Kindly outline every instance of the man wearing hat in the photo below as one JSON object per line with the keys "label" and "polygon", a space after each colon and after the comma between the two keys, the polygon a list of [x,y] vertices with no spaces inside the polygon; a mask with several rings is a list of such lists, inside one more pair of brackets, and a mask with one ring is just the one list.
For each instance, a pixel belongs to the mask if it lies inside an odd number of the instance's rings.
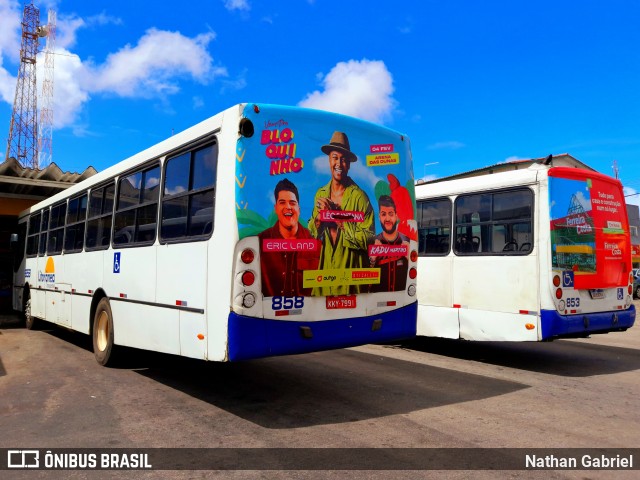
{"label": "man wearing hat", "polygon": [[[367,245],[372,242],[374,235],[374,212],[367,195],[348,175],[351,163],[357,161],[357,157],[351,150],[346,133],[335,131],[328,145],[324,145],[320,148],[328,157],[331,179],[327,185],[319,188],[315,195],[312,216],[308,224],[311,234],[322,242],[319,270],[339,270],[368,267]],[[315,287],[312,295],[341,295],[361,292],[360,286],[354,285]],[[368,286],[364,285],[362,291],[366,291]]]}

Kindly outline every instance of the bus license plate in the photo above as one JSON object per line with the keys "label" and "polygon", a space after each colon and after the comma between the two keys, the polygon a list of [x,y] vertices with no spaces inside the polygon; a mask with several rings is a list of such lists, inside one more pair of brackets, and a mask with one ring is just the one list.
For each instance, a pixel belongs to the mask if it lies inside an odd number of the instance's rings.
{"label": "bus license plate", "polygon": [[605,298],[604,290],[602,289],[590,289],[589,292],[592,299],[601,299]]}
{"label": "bus license plate", "polygon": [[326,296],[326,309],[341,309],[356,308],[356,295],[346,295],[342,296]]}

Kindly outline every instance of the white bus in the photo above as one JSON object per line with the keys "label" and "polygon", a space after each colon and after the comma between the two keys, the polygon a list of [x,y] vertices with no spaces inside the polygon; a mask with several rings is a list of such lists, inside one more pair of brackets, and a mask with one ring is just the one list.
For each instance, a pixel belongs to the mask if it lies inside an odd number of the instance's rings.
{"label": "white bus", "polygon": [[525,169],[420,185],[416,186],[419,238],[418,335],[473,340],[500,341],[540,341],[625,330],[634,324],[636,312],[632,304],[631,247],[627,214],[621,183],[599,173],[582,169],[535,164]]}
{"label": "white bus", "polygon": [[[92,336],[96,360],[104,366],[113,360],[119,345],[214,361],[228,361],[308,352],[404,338],[415,335],[417,244],[412,164],[408,137],[387,128],[345,116],[306,109],[242,103],[196,125],[20,213],[17,253],[13,308],[23,312],[28,329],[41,319]],[[392,231],[407,241],[395,246],[379,241],[380,198],[395,199],[397,219]]]}

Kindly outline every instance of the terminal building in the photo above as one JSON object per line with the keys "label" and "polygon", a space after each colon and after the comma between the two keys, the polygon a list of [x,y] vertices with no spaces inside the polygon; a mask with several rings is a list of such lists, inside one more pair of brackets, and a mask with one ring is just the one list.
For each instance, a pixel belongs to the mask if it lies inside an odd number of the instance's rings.
{"label": "terminal building", "polygon": [[93,167],[89,167],[81,174],[76,173],[64,172],[54,163],[41,170],[37,170],[23,167],[14,158],[11,158],[0,164],[0,313],[9,309],[11,305],[11,293],[13,273],[13,257],[10,247],[10,235],[17,232],[17,222],[19,213],[40,201],[50,197],[74,184],[92,176],[97,172]]}

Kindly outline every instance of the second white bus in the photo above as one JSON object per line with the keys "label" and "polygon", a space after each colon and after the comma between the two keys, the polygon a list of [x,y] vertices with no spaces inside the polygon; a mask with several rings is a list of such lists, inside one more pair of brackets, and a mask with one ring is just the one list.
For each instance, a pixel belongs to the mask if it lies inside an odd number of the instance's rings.
{"label": "second white bus", "polygon": [[632,286],[629,226],[621,183],[599,173],[582,169],[536,164],[527,169],[425,184],[416,186],[419,236],[418,335],[488,341],[540,341],[625,330],[634,324],[636,312],[632,302]]}

